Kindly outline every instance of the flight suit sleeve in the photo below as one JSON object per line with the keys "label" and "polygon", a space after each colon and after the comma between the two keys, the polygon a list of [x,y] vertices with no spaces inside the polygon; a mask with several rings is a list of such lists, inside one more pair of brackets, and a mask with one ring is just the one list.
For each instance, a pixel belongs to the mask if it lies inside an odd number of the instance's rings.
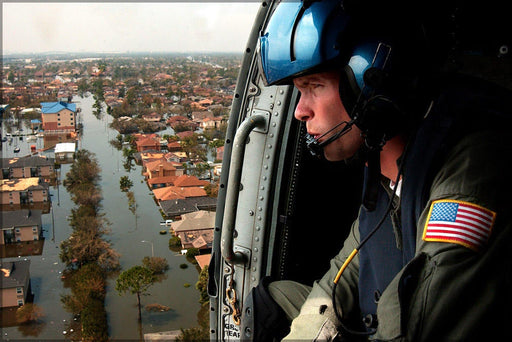
{"label": "flight suit sleeve", "polygon": [[[512,266],[511,199],[512,181],[506,167],[512,164],[512,146],[503,132],[478,132],[461,141],[452,151],[432,184],[429,203],[421,215],[417,229],[416,256],[393,280],[382,294],[377,310],[379,325],[375,339],[391,341],[442,341],[510,340],[511,331],[507,327],[510,317]],[[469,204],[478,206],[482,211],[495,214],[495,218],[488,224],[488,235],[482,245],[464,244],[446,237],[431,241],[427,236],[433,205],[438,199],[445,203]],[[470,224],[477,219],[469,219]]]}
{"label": "flight suit sleeve", "polygon": [[[341,266],[353,250],[357,247],[359,240],[359,234],[358,221],[356,220],[353,224],[349,235],[345,241],[342,249],[337,256],[330,261],[330,268],[326,274],[319,280],[315,282],[309,295],[301,308],[299,315],[292,321],[290,333],[282,341],[295,341],[299,340],[310,341],[329,341],[334,339],[337,335],[337,331],[338,321],[333,310],[332,301],[332,294],[333,282]],[[343,276],[338,283],[336,290],[337,305],[338,309],[343,315],[347,315],[358,308],[358,271],[359,263],[357,255],[344,271]]]}

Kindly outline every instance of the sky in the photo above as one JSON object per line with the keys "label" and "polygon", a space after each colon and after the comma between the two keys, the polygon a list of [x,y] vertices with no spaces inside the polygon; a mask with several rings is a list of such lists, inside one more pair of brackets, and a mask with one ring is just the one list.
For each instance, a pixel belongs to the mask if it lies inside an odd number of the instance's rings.
{"label": "sky", "polygon": [[225,1],[216,3],[211,1],[193,2],[182,2],[173,1],[152,3],[132,2],[123,3],[119,2],[51,2],[2,2],[2,55],[16,53],[77,52],[243,52],[255,17],[260,5],[260,1],[230,2]]}

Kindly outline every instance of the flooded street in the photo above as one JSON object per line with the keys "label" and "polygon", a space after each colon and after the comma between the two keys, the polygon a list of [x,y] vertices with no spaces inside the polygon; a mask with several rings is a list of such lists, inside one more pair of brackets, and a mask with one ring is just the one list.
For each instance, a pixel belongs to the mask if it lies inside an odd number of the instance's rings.
{"label": "flooded street", "polygon": [[[118,132],[107,127],[112,117],[103,114],[101,119],[97,119],[92,113],[93,97],[84,98],[75,97],[74,101],[81,110],[80,117],[83,124],[83,133],[78,144],[78,149],[85,149],[95,154],[101,168],[102,212],[110,223],[110,234],[104,237],[111,242],[114,249],[121,254],[120,261],[123,270],[142,263],[143,257],[153,255],[167,259],[169,266],[164,279],[150,287],[148,296],[141,297],[142,306],[156,303],[170,307],[168,312],[149,312],[143,309],[142,320],[142,333],[166,331],[197,326],[197,314],[200,308],[198,290],[194,289],[198,278],[197,268],[180,255],[167,248],[170,234],[160,235],[162,217],[141,173],[141,166],[137,165],[129,173],[124,169],[122,152],[110,145],[109,141],[115,138]],[[62,308],[61,296],[70,293],[69,289],[65,289],[61,276],[64,266],[59,257],[59,244],[70,235],[71,229],[68,224],[67,217],[74,205],[62,184],[59,188],[51,187],[53,211],[42,216],[45,241],[42,255],[25,257],[31,261],[30,271],[35,303],[44,309],[44,322],[36,332],[16,326],[1,328],[2,340],[16,339],[37,340],[70,338],[72,316]],[[110,337],[114,340],[138,340],[140,333],[137,320],[136,296],[128,294],[120,297],[114,288],[117,275],[109,278],[105,303],[108,319]],[[133,183],[132,189],[137,205],[136,216],[129,210],[127,195],[119,189],[119,179],[123,176],[128,176]],[[28,143],[24,141],[19,144],[22,149],[18,156],[26,156]],[[6,151],[7,144],[3,144],[3,158],[13,157],[12,149]],[[63,164],[61,170],[61,179],[64,179],[71,165]],[[188,264],[189,268],[183,269],[179,267],[184,263]]]}

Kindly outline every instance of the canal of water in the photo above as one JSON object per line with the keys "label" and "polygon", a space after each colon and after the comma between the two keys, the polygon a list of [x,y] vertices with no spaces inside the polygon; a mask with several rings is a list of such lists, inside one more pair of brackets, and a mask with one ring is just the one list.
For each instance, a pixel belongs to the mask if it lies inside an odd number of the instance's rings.
{"label": "canal of water", "polygon": [[[169,234],[161,235],[160,231],[166,228],[160,225],[162,218],[141,173],[141,166],[136,165],[134,170],[128,172],[124,169],[122,152],[111,146],[109,142],[117,136],[118,132],[107,127],[112,118],[104,113],[99,120],[92,113],[93,97],[73,98],[81,112],[81,119],[83,123],[83,133],[78,143],[78,148],[88,150],[94,153],[101,168],[102,210],[110,224],[110,234],[106,236],[115,250],[121,254],[120,261],[123,270],[142,263],[143,257],[152,255],[168,259],[169,268],[164,279],[150,287],[148,296],[142,296],[141,301],[143,305],[156,303],[170,307],[170,311],[160,312],[149,312],[143,309],[142,320],[142,333],[148,333],[175,330],[197,326],[197,314],[200,308],[198,291],[195,287],[198,277],[198,270],[181,255],[168,249]],[[17,339],[36,340],[67,339],[71,337],[73,317],[62,308],[61,296],[71,292],[64,287],[61,277],[65,265],[59,260],[59,244],[70,236],[71,228],[66,220],[74,204],[62,184],[60,187],[51,187],[52,203],[52,212],[43,215],[44,247],[41,255],[23,257],[31,260],[30,270],[34,303],[40,306],[44,312],[43,323],[36,328],[28,329],[22,326],[1,327],[1,340]],[[109,279],[105,303],[108,316],[109,330],[110,337],[114,340],[138,340],[140,334],[137,316],[136,296],[128,294],[120,297],[115,290],[115,277]],[[119,179],[123,176],[127,176],[132,180],[137,208],[135,216],[128,208],[128,197],[119,189]],[[18,144],[22,149],[18,155],[22,156],[27,154],[32,143],[23,141]],[[14,153],[8,151],[8,145],[4,143],[2,152],[3,158],[12,157]],[[70,167],[70,164],[63,164],[60,176],[63,180]],[[189,268],[179,268],[182,263],[188,264]]]}

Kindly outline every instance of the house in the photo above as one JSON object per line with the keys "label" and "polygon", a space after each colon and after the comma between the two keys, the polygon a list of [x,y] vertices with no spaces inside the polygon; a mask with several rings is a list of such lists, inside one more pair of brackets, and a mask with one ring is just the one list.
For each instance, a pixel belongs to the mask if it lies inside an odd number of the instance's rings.
{"label": "house", "polygon": [[205,254],[201,255],[197,255],[195,256],[195,260],[196,260],[200,269],[204,269],[203,268],[208,266],[210,262],[211,256],[211,254]]}
{"label": "house", "polygon": [[41,180],[41,178],[35,177],[30,178],[12,179],[4,179],[0,180],[0,203],[2,206],[11,205],[18,205],[40,203],[49,203],[50,199],[49,192],[49,184]]}
{"label": "house", "polygon": [[169,117],[166,122],[166,124],[171,126],[172,128],[174,124],[175,125],[188,124],[190,121],[191,120],[186,117],[181,115],[176,115]]}
{"label": "house", "polygon": [[138,152],[141,152],[151,150],[159,151],[161,147],[160,140],[160,138],[156,137],[142,137],[136,141],[136,148]]}
{"label": "house", "polygon": [[179,151],[173,151],[175,152],[170,152],[166,154],[165,153],[165,158],[167,161],[181,164],[185,163],[188,159],[186,153],[187,152]]}
{"label": "house", "polygon": [[198,187],[187,187],[169,186],[167,187],[153,189],[153,193],[156,199],[159,201],[182,199],[196,197],[207,197],[206,191],[202,188]]}
{"label": "house", "polygon": [[174,185],[178,187],[198,187],[205,188],[203,187],[209,184],[209,182],[207,181],[198,179],[197,177],[189,175],[181,175],[175,180]]}
{"label": "house", "polygon": [[144,166],[146,173],[147,179],[155,178],[160,177],[175,176],[179,176],[183,175],[183,170],[178,170],[174,167],[173,163],[167,161],[163,159],[159,159],[161,160],[156,160],[145,163]]}
{"label": "house", "polygon": [[59,143],[55,145],[55,149],[54,151],[55,155],[55,159],[61,163],[64,162],[72,162],[74,158],[74,155],[76,151],[76,145],[77,144],[68,142],[66,143]]}
{"label": "house", "polygon": [[189,138],[194,136],[195,132],[191,130],[189,131],[185,131],[179,132],[175,134],[180,140],[184,140],[185,138]]}
{"label": "house", "polygon": [[172,186],[157,187],[153,185],[153,194],[164,214],[169,217],[174,217],[199,210],[215,210],[216,206],[216,198],[207,196],[204,186],[210,182],[201,180],[194,176],[182,175],[174,179]]}
{"label": "house", "polygon": [[169,141],[167,145],[167,150],[170,152],[176,152],[181,151],[181,146],[180,142],[176,141]]}
{"label": "house", "polygon": [[163,159],[165,155],[164,152],[149,150],[151,151],[138,152],[134,153],[133,156],[137,164],[141,164],[144,165],[148,162]]}
{"label": "house", "polygon": [[197,111],[205,111],[207,108],[201,105],[197,102],[191,102],[190,105],[191,109]]}
{"label": "house", "polygon": [[0,260],[0,275],[1,279],[0,284],[0,307],[6,307],[21,306],[25,304],[31,293],[30,282],[30,274],[29,270],[30,266],[30,260],[22,260],[10,261]]}
{"label": "house", "polygon": [[210,250],[212,245],[215,222],[215,214],[216,213],[202,210],[182,215],[182,220],[171,223],[171,228],[176,235],[180,237],[183,249],[194,248],[201,250]]}
{"label": "house", "polygon": [[195,111],[191,113],[192,120],[199,122],[206,118],[212,118],[214,117],[213,112],[209,111]]}
{"label": "house", "polygon": [[20,242],[41,240],[42,234],[42,220],[41,218],[42,214],[40,210],[36,210],[22,209],[23,210],[11,211],[4,211],[0,212],[1,219],[0,224],[1,233],[0,236],[0,245]]}
{"label": "house", "polygon": [[225,123],[225,119],[223,117],[217,116],[219,117],[207,117],[201,120],[200,123],[200,128],[205,129],[216,129],[220,127],[222,123]]}
{"label": "house", "polygon": [[42,177],[49,179],[54,177],[54,159],[42,156],[27,156],[21,158],[1,159],[2,174],[0,175],[1,179],[19,178]]}
{"label": "house", "polygon": [[41,102],[42,120],[42,127],[45,133],[56,133],[75,132],[76,128],[76,104],[58,101],[60,102]]}
{"label": "house", "polygon": [[216,148],[216,160],[222,161],[223,160],[224,150],[224,146],[221,146]]}
{"label": "house", "polygon": [[143,165],[148,162],[151,162],[156,160],[160,160],[164,158],[165,154],[164,152],[158,152],[146,151],[144,152],[140,152],[140,158],[142,162]]}
{"label": "house", "polygon": [[150,189],[154,189],[159,188],[173,186],[174,182],[178,176],[166,176],[162,177],[154,177],[147,180],[147,183]]}
{"label": "house", "polygon": [[154,113],[146,114],[142,115],[142,117],[145,121],[152,122],[158,122],[162,119],[162,115],[155,113],[157,112],[152,112]]}
{"label": "house", "polygon": [[222,172],[222,163],[213,163],[212,165],[214,178],[216,177],[220,177]]}
{"label": "house", "polygon": [[206,197],[196,197],[180,199],[164,200],[159,200],[159,205],[162,211],[166,217],[176,217],[185,214],[193,212],[198,210],[202,210],[215,211],[216,209],[217,198],[205,196]]}

